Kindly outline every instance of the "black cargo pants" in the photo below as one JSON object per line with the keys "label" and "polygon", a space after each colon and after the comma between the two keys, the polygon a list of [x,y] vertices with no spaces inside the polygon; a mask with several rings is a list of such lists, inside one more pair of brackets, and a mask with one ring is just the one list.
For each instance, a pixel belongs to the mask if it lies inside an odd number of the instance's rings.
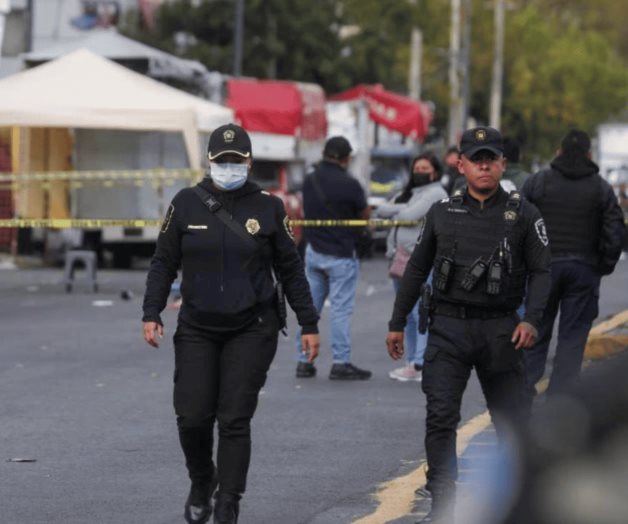
{"label": "black cargo pants", "polygon": [[522,350],[515,350],[511,338],[519,319],[514,313],[504,317],[485,320],[481,319],[464,319],[435,315],[430,329],[423,371],[422,387],[427,399],[427,411],[425,445],[428,464],[427,487],[432,493],[436,504],[436,498],[444,499],[453,496],[457,477],[456,435],[460,417],[461,402],[472,368],[476,370],[492,419],[499,436],[512,424],[521,424],[526,418],[525,387],[525,377]]}
{"label": "black cargo pants", "polygon": [[251,452],[251,440],[250,423],[257,406],[259,392],[265,383],[268,370],[276,352],[278,336],[278,319],[275,309],[269,309],[262,313],[252,324],[238,331],[220,332],[201,330],[180,321],[174,336],[175,356],[174,403],[180,440],[191,481],[200,484],[209,483],[214,473],[212,455],[214,422],[218,421],[218,436],[217,459],[219,491],[239,496],[245,491]]}

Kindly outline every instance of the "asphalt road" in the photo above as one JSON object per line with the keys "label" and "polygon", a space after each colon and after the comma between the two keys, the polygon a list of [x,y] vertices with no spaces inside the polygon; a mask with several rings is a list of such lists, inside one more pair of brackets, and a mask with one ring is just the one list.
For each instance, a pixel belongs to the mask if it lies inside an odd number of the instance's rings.
{"label": "asphalt road", "polygon": [[[166,337],[157,351],[142,341],[140,323],[145,270],[99,272],[100,293],[94,295],[78,282],[73,294],[66,294],[61,283],[62,269],[0,270],[0,509],[3,524],[164,523],[183,522],[182,507],[189,488],[171,406],[173,361],[171,340],[176,320],[175,310],[165,311]],[[392,287],[386,275],[386,262],[380,257],[363,263],[353,324],[353,359],[356,364],[374,371],[372,380],[353,384],[327,380],[330,363],[328,308],[321,319],[322,350],[317,363],[319,377],[297,380],[294,375],[294,318],[289,319],[290,338],[282,339],[253,423],[253,452],[248,489],[242,501],[240,524],[344,524],[370,512],[376,506],[372,495],[380,483],[415,468],[424,455],[423,442],[424,399],[418,383],[397,383],[386,376],[395,365],[385,353],[384,343],[393,297]],[[603,280],[600,319],[626,308],[628,265],[623,260],[614,275]],[[478,383],[473,378],[463,405],[463,422],[485,410]],[[134,293],[128,301],[120,297],[122,289]],[[34,459],[34,462],[8,462],[16,458]]]}

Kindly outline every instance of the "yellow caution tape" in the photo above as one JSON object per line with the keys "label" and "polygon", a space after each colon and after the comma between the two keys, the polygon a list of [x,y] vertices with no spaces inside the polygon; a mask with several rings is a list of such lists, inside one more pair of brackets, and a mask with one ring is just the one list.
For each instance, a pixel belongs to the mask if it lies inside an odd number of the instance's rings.
{"label": "yellow caution tape", "polygon": [[[70,228],[83,229],[107,227],[131,227],[135,228],[148,227],[158,227],[162,224],[162,219],[0,219],[0,228],[45,228],[66,229]],[[375,226],[379,227],[412,226],[417,225],[421,221],[413,220],[290,220],[290,226],[317,227],[356,227]]]}
{"label": "yellow caution tape", "polygon": [[[134,228],[151,227],[160,227],[163,219],[94,219],[0,219],[0,228],[43,228],[66,229],[70,228],[81,229],[108,227],[130,227]],[[290,226],[315,227],[393,227],[400,226],[411,227],[419,224],[421,220],[289,220]]]}
{"label": "yellow caution tape", "polygon": [[22,183],[27,182],[74,181],[85,181],[87,180],[98,181],[138,180],[149,179],[172,180],[177,179],[192,179],[203,176],[202,170],[186,169],[146,169],[144,170],[125,170],[116,171],[112,170],[90,171],[35,172],[21,173],[0,173],[0,182]]}
{"label": "yellow caution tape", "polygon": [[328,220],[290,220],[290,226],[318,227],[384,227],[407,226],[414,226],[419,224],[422,220],[376,220],[354,219],[340,220],[342,219],[332,219]]}
{"label": "yellow caution tape", "polygon": [[162,219],[0,219],[0,228],[45,228],[66,229],[70,228],[83,229],[106,227],[132,227],[136,228],[147,227],[158,227],[162,224]]}

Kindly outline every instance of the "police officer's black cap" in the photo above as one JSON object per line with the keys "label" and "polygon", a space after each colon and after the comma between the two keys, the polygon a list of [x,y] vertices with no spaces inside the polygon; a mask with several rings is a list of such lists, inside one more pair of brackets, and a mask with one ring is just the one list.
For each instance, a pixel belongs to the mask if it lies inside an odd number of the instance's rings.
{"label": "police officer's black cap", "polygon": [[225,154],[235,154],[245,158],[250,158],[252,149],[249,134],[242,128],[234,124],[226,124],[215,129],[211,134],[208,145],[208,158],[211,161]]}
{"label": "police officer's black cap", "polygon": [[490,127],[476,127],[465,131],[462,135],[460,142],[460,153],[466,157],[470,158],[480,151],[487,150],[499,156],[503,155],[503,141],[502,136],[498,130]]}
{"label": "police officer's black cap", "polygon": [[326,141],[323,152],[323,156],[326,157],[340,160],[349,157],[352,151],[352,148],[349,142],[345,137],[341,136],[333,136]]}

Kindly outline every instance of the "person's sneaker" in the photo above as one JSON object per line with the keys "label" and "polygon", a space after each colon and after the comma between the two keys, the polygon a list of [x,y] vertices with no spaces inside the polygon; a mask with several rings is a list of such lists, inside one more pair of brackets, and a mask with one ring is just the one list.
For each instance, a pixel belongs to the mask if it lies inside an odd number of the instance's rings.
{"label": "person's sneaker", "polygon": [[406,366],[399,368],[389,372],[389,377],[392,379],[404,382],[411,381],[422,381],[422,372],[417,370],[413,364],[407,364]]}
{"label": "person's sneaker", "polygon": [[314,377],[317,371],[315,366],[311,363],[307,362],[298,362],[296,370],[296,378],[307,378]]}
{"label": "person's sneaker", "polygon": [[329,379],[336,380],[366,380],[372,377],[371,371],[361,369],[350,363],[337,363],[333,364],[329,375]]}

